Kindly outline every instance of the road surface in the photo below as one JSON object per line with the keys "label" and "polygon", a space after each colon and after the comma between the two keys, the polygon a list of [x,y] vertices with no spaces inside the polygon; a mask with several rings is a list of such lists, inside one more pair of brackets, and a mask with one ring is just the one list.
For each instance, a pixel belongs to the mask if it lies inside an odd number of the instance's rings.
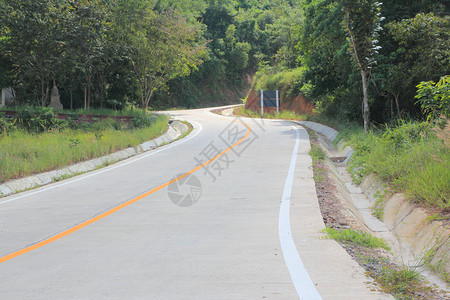
{"label": "road surface", "polygon": [[323,239],[323,224],[317,202],[312,174],[308,135],[305,129],[286,121],[240,119],[215,115],[203,109],[171,112],[173,117],[190,121],[195,127],[189,136],[176,142],[105,168],[34,190],[0,199],[0,299],[384,299],[389,297],[372,290],[363,271],[334,241]]}

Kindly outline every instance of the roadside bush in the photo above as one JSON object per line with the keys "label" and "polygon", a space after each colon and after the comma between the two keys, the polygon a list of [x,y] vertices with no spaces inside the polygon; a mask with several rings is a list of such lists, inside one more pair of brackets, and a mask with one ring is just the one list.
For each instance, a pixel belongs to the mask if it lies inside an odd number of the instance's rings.
{"label": "roadside bush", "polygon": [[47,131],[51,129],[60,129],[68,124],[57,119],[57,116],[52,108],[43,107],[43,108],[28,109],[28,108],[18,111],[15,120],[15,124],[19,127],[24,129],[30,132],[42,132]]}
{"label": "roadside bush", "polygon": [[5,117],[0,112],[0,134],[6,135],[14,129],[14,124]]}
{"label": "roadside bush", "polygon": [[423,111],[427,116],[427,120],[438,125],[442,128],[444,128],[448,118],[450,117],[450,75],[442,76],[438,83],[431,81],[426,82],[422,82],[416,87],[418,88],[416,98],[418,103],[420,104]]}
{"label": "roadside bush", "polygon": [[301,76],[305,70],[304,68],[300,67],[300,68],[285,70],[278,72],[274,73],[274,70],[263,70],[258,72],[255,79],[257,83],[254,90],[284,90],[288,91]]}
{"label": "roadside bush", "polygon": [[141,128],[151,126],[155,121],[155,117],[149,115],[141,114],[143,115],[138,115],[133,117],[131,120],[132,126],[135,128]]}
{"label": "roadside bush", "polygon": [[66,114],[66,121],[69,127],[72,128],[76,128],[78,125],[79,118],[79,114],[72,112],[70,112]]}
{"label": "roadside bush", "polygon": [[109,118],[105,118],[104,120],[98,121],[94,123],[89,126],[89,130],[94,131],[99,131],[111,129],[118,130],[122,130],[126,128],[127,124],[120,122],[116,121],[115,119]]}

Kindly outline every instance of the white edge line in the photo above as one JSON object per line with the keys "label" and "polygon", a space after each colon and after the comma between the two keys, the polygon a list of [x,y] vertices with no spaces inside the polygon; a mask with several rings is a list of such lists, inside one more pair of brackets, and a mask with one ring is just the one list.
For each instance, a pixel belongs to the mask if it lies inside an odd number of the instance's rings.
{"label": "white edge line", "polygon": [[322,299],[303,264],[300,258],[292,236],[290,222],[290,210],[292,189],[296,162],[296,157],[298,152],[300,135],[297,127],[292,126],[296,131],[296,143],[294,148],[288,173],[285,184],[280,207],[279,222],[279,232],[280,242],[286,265],[288,269],[295,288],[300,299],[317,300]]}
{"label": "white edge line", "polygon": [[52,186],[34,191],[8,200],[0,201],[0,205],[6,203],[15,201],[23,198],[41,193],[50,190],[73,183],[87,179],[122,167],[153,155],[171,148],[188,141],[192,139],[198,135],[202,130],[202,125],[194,121],[189,121],[195,124],[198,128],[197,132],[191,136],[187,138],[180,140],[176,141],[155,151],[150,150],[148,154],[140,155],[137,157],[126,162],[117,162],[116,165],[87,175],[80,175],[80,177],[73,179],[67,179],[69,180]]}

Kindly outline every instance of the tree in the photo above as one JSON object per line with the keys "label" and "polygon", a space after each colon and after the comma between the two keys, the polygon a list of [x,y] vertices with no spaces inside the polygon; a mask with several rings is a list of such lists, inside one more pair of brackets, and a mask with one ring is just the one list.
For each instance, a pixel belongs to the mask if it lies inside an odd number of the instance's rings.
{"label": "tree", "polygon": [[[88,109],[91,105],[91,94],[93,77],[97,75],[100,83],[102,78],[100,71],[102,67],[104,54],[106,45],[106,35],[109,28],[107,21],[108,12],[107,7],[102,4],[100,0],[78,2],[70,3],[67,10],[66,19],[65,38],[66,42],[64,52],[66,61],[65,68],[70,68],[73,73],[69,75],[73,77],[78,77],[83,84],[84,109]],[[103,82],[99,84],[106,86]]]}
{"label": "tree", "polygon": [[368,80],[372,67],[376,62],[376,55],[379,49],[377,37],[378,33],[381,29],[380,22],[380,3],[373,0],[346,0],[342,3],[345,14],[345,27],[348,33],[348,41],[350,46],[350,50],[361,74],[363,95],[363,111],[364,129],[367,134],[369,127],[369,107],[368,84]]}
{"label": "tree", "polygon": [[7,32],[8,38],[1,41],[2,52],[7,54],[13,62],[19,77],[22,79],[22,83],[32,87],[35,84],[40,86],[40,90],[37,97],[39,105],[45,106],[48,101],[51,83],[55,78],[57,67],[60,62],[58,59],[62,51],[61,30],[60,7],[57,2],[50,0],[39,1],[25,0],[5,0],[2,4],[1,21]]}
{"label": "tree", "polygon": [[401,54],[402,59],[402,63],[406,65],[403,71],[407,73],[412,79],[414,85],[421,81],[438,80],[439,77],[450,72],[450,32],[449,34],[450,24],[448,18],[440,18],[431,13],[429,14],[418,14],[413,18],[401,20],[403,21],[389,23],[387,27],[392,38],[398,43],[399,47],[397,51]]}
{"label": "tree", "polygon": [[181,76],[189,75],[191,69],[202,63],[205,52],[206,43],[201,37],[202,29],[199,23],[190,23],[173,10],[159,12],[154,10],[152,5],[146,0],[141,1],[122,1],[118,7],[118,17],[116,21],[123,36],[122,42],[129,44],[129,57],[133,71],[137,79],[140,93],[142,109],[146,110],[155,91],[165,89],[169,80]]}

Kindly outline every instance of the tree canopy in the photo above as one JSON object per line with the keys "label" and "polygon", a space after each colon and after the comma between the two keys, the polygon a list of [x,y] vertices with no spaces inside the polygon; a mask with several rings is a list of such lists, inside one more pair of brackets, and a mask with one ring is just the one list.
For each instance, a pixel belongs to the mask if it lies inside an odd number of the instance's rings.
{"label": "tree canopy", "polygon": [[1,0],[0,5],[0,39],[1,85],[15,87],[18,104],[48,105],[51,86],[58,85],[64,107],[108,107],[119,109],[127,105],[138,105],[144,109],[180,106],[187,107],[234,102],[240,99],[228,91],[241,90],[246,87],[245,80],[255,74],[289,74],[296,77],[288,92],[305,96],[316,105],[316,111],[342,119],[359,121],[368,127],[370,123],[387,122],[403,117],[424,118],[424,110],[414,97],[420,82],[437,81],[449,73],[450,45],[448,3],[444,0],[388,0],[381,3],[371,0],[181,0],[119,0],[115,1],[29,0]]}

